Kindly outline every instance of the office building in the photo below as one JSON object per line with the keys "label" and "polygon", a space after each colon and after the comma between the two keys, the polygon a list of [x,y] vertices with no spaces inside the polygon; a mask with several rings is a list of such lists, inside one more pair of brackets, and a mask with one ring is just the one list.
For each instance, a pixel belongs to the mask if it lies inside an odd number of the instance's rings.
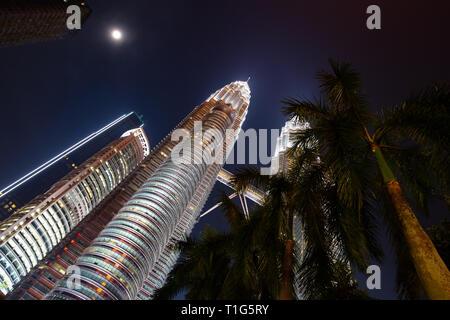
{"label": "office building", "polygon": [[82,26],[91,13],[91,10],[84,0],[2,0],[0,3],[0,47],[5,46],[20,45],[50,40],[61,39],[70,35],[78,30],[70,30],[67,26],[67,21],[70,16],[67,12],[68,5],[77,5],[80,9]]}
{"label": "office building", "polygon": [[36,197],[0,224],[0,288],[3,294],[7,294],[44,258],[81,222],[97,208],[102,202],[134,170],[149,153],[150,148],[145,133],[141,127],[127,132],[119,139],[114,141],[79,166],[55,184],[45,193]]}
{"label": "office building", "polygon": [[[171,157],[172,151],[177,142],[172,141],[168,135],[140,165],[147,171],[148,177],[129,200],[118,212],[78,259],[74,267],[79,272],[75,276],[79,281],[79,285],[74,284],[73,279],[74,274],[67,274],[44,299],[108,299],[112,300],[135,299],[149,299],[155,289],[163,285],[164,281],[177,259],[178,253],[173,247],[174,243],[184,239],[191,231],[198,219],[201,210],[224,163],[211,162],[212,155],[204,150],[210,148],[227,152],[229,146],[234,144],[246,116],[250,100],[250,90],[247,83],[238,81],[232,83],[217,91],[191,113],[178,127],[187,130],[190,134],[192,150],[191,161],[180,162]],[[194,121],[202,121],[200,144],[196,142]],[[211,129],[217,133],[216,139],[207,139],[205,135]],[[234,129],[234,135],[226,135],[227,129]]]}
{"label": "office building", "polygon": [[44,193],[49,190],[52,185],[69,173],[96,153],[111,142],[120,138],[124,132],[136,128],[143,126],[143,121],[134,111],[119,117],[76,143],[17,180],[0,189],[0,221],[4,220],[20,209],[38,195]]}

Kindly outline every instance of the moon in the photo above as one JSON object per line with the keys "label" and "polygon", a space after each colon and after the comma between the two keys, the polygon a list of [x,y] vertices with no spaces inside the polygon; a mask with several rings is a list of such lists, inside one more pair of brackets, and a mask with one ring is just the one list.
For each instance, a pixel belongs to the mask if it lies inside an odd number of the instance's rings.
{"label": "moon", "polygon": [[112,31],[111,34],[112,39],[116,41],[120,41],[121,40],[123,36],[121,31],[117,29],[116,29]]}

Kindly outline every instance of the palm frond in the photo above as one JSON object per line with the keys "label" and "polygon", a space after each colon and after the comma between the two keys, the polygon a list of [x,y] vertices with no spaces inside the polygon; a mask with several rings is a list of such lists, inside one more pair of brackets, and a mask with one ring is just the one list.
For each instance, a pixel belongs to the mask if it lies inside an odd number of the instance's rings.
{"label": "palm frond", "polygon": [[392,169],[403,188],[408,199],[425,213],[429,214],[428,204],[432,197],[443,197],[446,193],[448,183],[449,173],[439,168],[435,169],[431,163],[431,156],[425,152],[421,151],[416,145],[412,147],[400,149],[388,149],[384,150],[384,154]]}
{"label": "palm frond", "polygon": [[222,202],[221,210],[225,213],[225,217],[229,225],[233,230],[245,222],[245,216],[238,206],[231,200],[225,192],[221,192],[221,204]]}
{"label": "palm frond", "polygon": [[306,100],[300,100],[294,98],[290,98],[282,100],[283,107],[281,113],[288,116],[289,120],[293,119],[300,122],[310,122],[322,118],[326,118],[329,113],[329,108],[323,101],[319,100],[314,101]]}
{"label": "palm frond", "polygon": [[437,152],[446,152],[448,158],[448,146],[450,142],[450,132],[448,129],[448,124],[450,120],[450,85],[446,84],[441,84],[428,87],[412,95],[400,104],[383,108],[378,117],[378,122],[376,126],[378,133],[377,139],[382,140],[386,134],[408,138],[423,146],[427,149],[433,149]]}
{"label": "palm frond", "polygon": [[330,58],[329,63],[331,68],[331,72],[327,71],[321,71],[317,73],[317,78],[320,83],[320,87],[324,95],[336,111],[339,112],[349,109],[355,112],[360,119],[358,120],[365,122],[368,120],[372,119],[367,111],[365,98],[363,94],[361,94],[361,75],[347,62],[340,62]]}
{"label": "palm frond", "polygon": [[263,190],[270,184],[270,176],[265,176],[260,174],[260,170],[256,167],[244,167],[238,169],[234,175],[232,181],[231,181],[236,191],[237,192],[241,192],[245,190],[248,186],[252,185]]}

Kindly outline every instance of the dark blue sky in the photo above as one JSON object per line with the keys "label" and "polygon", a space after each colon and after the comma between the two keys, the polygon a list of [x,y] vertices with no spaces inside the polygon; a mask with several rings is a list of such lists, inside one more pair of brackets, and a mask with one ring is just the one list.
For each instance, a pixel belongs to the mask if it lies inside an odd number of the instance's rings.
{"label": "dark blue sky", "polygon": [[[134,110],[143,115],[151,145],[155,145],[190,111],[217,89],[235,80],[245,80],[251,75],[252,100],[244,128],[280,128],[285,120],[279,111],[281,98],[296,96],[310,98],[318,93],[315,72],[326,67],[328,57],[349,60],[363,75],[364,87],[374,109],[398,101],[413,89],[421,88],[433,81],[450,80],[449,1],[367,1],[363,0],[317,1],[163,1],[131,0],[127,1],[89,0],[93,12],[80,33],[63,40],[0,49],[0,101],[1,115],[0,138],[0,186],[5,186],[71,144],[122,114]],[[373,294],[378,297],[394,298],[392,261],[389,255],[383,268],[382,291]],[[382,9],[382,30],[370,31],[366,29],[366,7],[377,3]],[[124,31],[124,41],[120,44],[110,41],[109,32],[114,26]],[[223,221],[218,212],[200,223],[196,231],[208,222],[219,227]]]}

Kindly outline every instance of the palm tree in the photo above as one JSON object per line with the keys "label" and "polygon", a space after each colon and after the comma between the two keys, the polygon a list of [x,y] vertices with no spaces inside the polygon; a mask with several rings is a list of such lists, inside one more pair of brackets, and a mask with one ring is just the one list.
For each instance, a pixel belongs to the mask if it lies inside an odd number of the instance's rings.
{"label": "palm tree", "polygon": [[[251,212],[250,218],[246,219],[240,209],[223,194],[222,199],[222,206],[231,231],[224,233],[220,233],[208,227],[203,231],[199,240],[189,238],[173,249],[181,250],[181,259],[169,275],[164,287],[157,291],[154,298],[159,299],[172,298],[182,291],[187,289],[186,298],[211,300],[222,299],[294,299],[294,270],[303,276],[298,277],[304,298],[325,299],[365,299],[366,295],[356,288],[356,284],[350,281],[352,276],[346,262],[333,260],[332,249],[332,231],[328,232],[322,227],[328,222],[319,221],[325,217],[314,218],[312,214],[307,218],[316,222],[315,226],[309,229],[310,244],[308,248],[312,254],[307,255],[307,263],[302,267],[297,264],[298,259],[294,250],[295,238],[288,239],[286,232],[293,234],[292,229],[287,223],[277,196],[283,196],[279,191],[286,192],[288,186],[286,177],[261,177],[254,168],[244,168],[239,171],[236,181],[245,186],[245,178],[257,177],[271,192],[264,205]],[[356,253],[362,246],[353,245],[362,243],[349,232],[349,244],[354,246],[351,250]],[[353,222],[353,226],[347,225],[349,230],[355,230],[355,236],[361,232]],[[268,178],[271,184],[266,184]]]}
{"label": "palm tree", "polygon": [[189,238],[184,242],[179,243],[173,250],[181,250],[182,254],[179,261],[169,274],[165,285],[155,293],[154,299],[169,299],[174,297],[184,290],[188,290],[186,294],[186,299],[210,300],[214,300],[218,298],[220,294],[221,288],[218,284],[223,283],[228,266],[230,262],[230,257],[227,252],[226,248],[229,238],[227,234],[222,234],[210,228],[207,228],[202,232],[200,240]]}
{"label": "palm tree", "polygon": [[[301,298],[312,299],[327,295],[336,276],[336,262],[352,263],[365,272],[371,258],[380,262],[382,256],[374,230],[374,200],[371,194],[364,194],[364,199],[358,211],[345,205],[338,197],[338,185],[328,177],[327,169],[318,158],[318,151],[313,143],[296,153],[287,174],[279,174],[272,176],[262,176],[256,168],[239,168],[233,182],[237,191],[242,193],[250,184],[265,190],[266,196],[262,209],[265,213],[262,230],[271,230],[271,236],[265,241],[272,241],[276,239],[284,245],[279,254],[281,285],[278,298],[282,300],[294,299],[296,293],[301,294]],[[301,225],[302,234],[294,233],[293,225]],[[296,283],[299,290],[294,289]],[[302,242],[304,247],[298,247]],[[269,254],[266,250],[262,254]],[[361,164],[361,169],[366,167]],[[274,264],[278,260],[272,260]]]}
{"label": "palm tree", "polygon": [[[260,243],[264,248],[265,260],[275,265],[281,261],[280,269],[281,279],[281,287],[279,293],[275,296],[282,300],[292,300],[294,297],[293,285],[294,281],[294,240],[293,231],[294,203],[291,199],[294,197],[293,188],[290,181],[282,176],[261,176],[256,168],[244,168],[238,170],[233,179],[233,183],[237,192],[243,192],[248,186],[252,184],[263,189],[268,194],[262,207],[264,219],[259,227],[261,234],[267,235]],[[283,244],[279,250],[268,250],[266,245],[275,242]],[[272,259],[266,257],[272,254]],[[282,255],[277,257],[280,253]]]}
{"label": "palm tree", "polygon": [[[261,222],[264,218],[262,210],[255,210],[248,220],[243,213],[224,193],[222,199],[222,207],[225,212],[225,217],[230,228],[228,232],[220,233],[210,227],[203,230],[199,239],[189,238],[184,242],[179,243],[175,250],[181,250],[181,257],[174,269],[170,273],[164,286],[155,293],[155,299],[168,299],[174,297],[183,290],[187,290],[186,299],[212,300],[235,299],[257,300],[262,299],[274,299],[279,289],[278,272],[277,265],[272,263],[272,256],[280,251],[276,241],[266,241],[269,234],[261,232]],[[270,254],[264,256],[260,254],[264,245]]]}
{"label": "palm tree", "polygon": [[[406,100],[402,105],[383,110],[377,120],[368,110],[365,97],[361,93],[361,84],[360,75],[352,69],[348,63],[339,63],[330,59],[332,73],[323,71],[317,74],[325,97],[316,101],[289,99],[284,101],[285,107],[283,112],[292,119],[309,122],[312,127],[297,134],[293,150],[299,152],[312,144],[316,145],[321,162],[326,168],[328,178],[336,183],[336,193],[339,203],[346,209],[355,208],[359,213],[366,200],[372,197],[380,202],[383,196],[379,186],[383,186],[390,206],[396,216],[387,218],[392,222],[392,230],[401,229],[401,241],[406,244],[410,260],[413,264],[418,277],[429,298],[434,299],[450,299],[450,273],[427,235],[420,225],[405,196],[399,181],[393,173],[393,168],[405,183],[409,195],[418,199],[418,203],[424,205],[429,191],[447,196],[449,183],[448,154],[449,136],[448,130],[450,95],[448,87],[434,87]],[[422,181],[407,174],[413,166],[426,169],[430,176]],[[420,149],[414,151],[404,140],[415,143],[414,147]],[[404,159],[409,152],[415,156]],[[372,169],[378,167],[378,172]]]}
{"label": "palm tree", "polygon": [[346,264],[341,262],[336,262],[334,265],[334,278],[327,289],[321,295],[317,297],[317,299],[326,300],[373,300],[374,298],[369,297],[366,291],[358,288],[358,282],[355,280],[353,278],[354,271]]}
{"label": "palm tree", "polygon": [[439,225],[433,225],[432,227],[428,228],[428,232],[431,238],[437,249],[447,266],[450,266],[450,222],[447,218],[441,221]]}

